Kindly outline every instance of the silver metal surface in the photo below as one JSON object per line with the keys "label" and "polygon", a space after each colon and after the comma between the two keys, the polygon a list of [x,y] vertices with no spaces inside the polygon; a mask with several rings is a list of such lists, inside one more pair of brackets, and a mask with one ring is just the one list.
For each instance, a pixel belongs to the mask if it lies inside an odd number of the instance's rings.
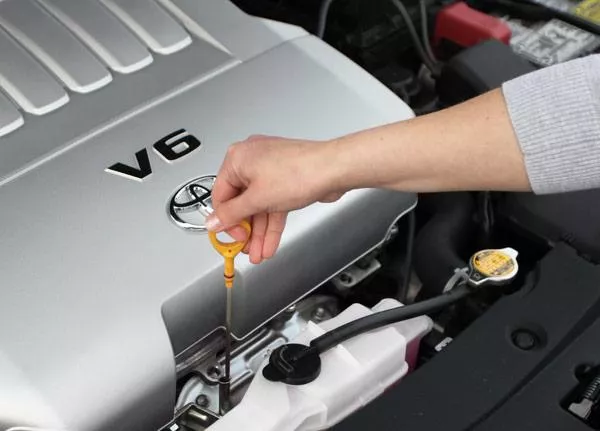
{"label": "silver metal surface", "polygon": [[350,289],[357,285],[376,272],[381,268],[381,263],[374,257],[370,258],[366,258],[350,266],[335,276],[332,280],[332,282],[338,289],[343,290]]}
{"label": "silver metal surface", "polygon": [[[247,339],[235,346],[231,360],[232,369],[230,401],[233,406],[240,402],[248,386],[264,360],[278,347],[292,340],[304,330],[309,321],[319,323],[335,317],[341,309],[335,297],[317,295],[309,297],[284,312],[265,327]],[[177,411],[190,404],[197,403],[200,398],[204,407],[217,413],[220,409],[221,394],[216,386],[220,378],[220,372],[227,360],[223,355],[217,355],[222,346],[215,344],[207,346],[194,364],[194,369],[198,372],[186,382],[181,391],[176,406]]]}
{"label": "silver metal surface", "polygon": [[[131,76],[115,75],[112,83],[99,91],[77,98],[53,113],[53,117],[45,116],[26,119],[26,126],[3,138],[0,148],[0,185],[55,157],[62,152],[83,144],[98,134],[130,118],[186,91],[240,63],[227,54],[200,40],[196,40],[191,46],[184,50],[165,57],[157,57],[155,62],[141,73]],[[112,156],[104,168],[124,157],[122,161],[127,162],[134,152],[152,144],[164,135],[177,129],[167,130],[167,126],[172,128],[178,122],[171,117],[166,127],[156,127],[154,135],[148,134],[143,126],[139,132],[147,134],[140,139],[134,137],[127,152],[119,150],[118,146],[112,150]],[[35,90],[38,84],[25,81],[26,90]],[[4,61],[6,53],[4,50],[0,60],[0,77]],[[189,176],[199,176],[198,171]],[[20,78],[27,78],[27,74]]]}
{"label": "silver metal surface", "polygon": [[14,105],[4,96],[0,93],[0,137],[13,131],[23,125],[24,121],[22,116]]}
{"label": "silver metal surface", "polygon": [[104,7],[96,0],[38,0],[65,25],[74,33],[96,54],[114,70],[120,73],[131,73],[139,70],[150,64],[153,58],[143,45],[139,42],[127,28],[122,24]]}
{"label": "silver metal surface", "polygon": [[[230,53],[241,60],[245,60],[274,47],[281,43],[281,38],[269,28],[257,20],[248,20],[244,13],[233,7],[229,1],[199,0],[158,0],[162,5],[176,15],[189,31],[197,37],[210,43],[217,47]],[[228,31],[223,31],[224,27]]]}
{"label": "silver metal surface", "polygon": [[26,112],[37,115],[45,114],[61,107],[69,101],[68,95],[55,79],[48,74],[35,60],[4,31],[0,29],[0,89],[5,92],[23,108]]}
{"label": "silver metal surface", "polygon": [[207,429],[217,421],[220,417],[212,412],[205,410],[202,406],[190,405],[180,412],[177,415],[171,422],[159,430],[162,431],[202,431]]}
{"label": "silver metal surface", "polygon": [[100,88],[109,83],[112,77],[106,68],[61,24],[52,17],[33,0],[5,0],[0,3],[0,24],[73,91],[81,93],[86,93]]}
{"label": "silver metal surface", "polygon": [[340,291],[351,289],[362,282],[367,278],[377,272],[382,266],[377,257],[379,256],[382,247],[390,242],[397,236],[399,228],[397,224],[395,224],[390,227],[381,247],[378,248],[346,268],[334,277],[331,279],[332,284]]}
{"label": "silver metal surface", "polygon": [[[67,431],[145,431],[157,429],[171,419],[175,402],[176,363],[225,322],[225,294],[222,275],[222,258],[215,253],[205,236],[182,230],[172,223],[166,211],[170,198],[181,185],[198,176],[216,174],[229,145],[252,134],[261,133],[322,140],[412,116],[412,111],[380,83],[320,40],[309,36],[284,39],[299,32],[237,14],[230,20],[228,1],[197,2],[212,22],[204,24],[217,40],[230,40],[229,47],[252,45],[253,34],[230,29],[228,22],[247,19],[278,41],[253,56],[249,48],[231,55],[198,38],[187,48],[168,56],[158,56],[154,64],[136,74],[124,77],[115,75],[113,82],[99,91],[77,97],[57,112],[36,118],[0,140],[0,272],[3,284],[0,312],[0,430],[22,427]],[[243,256],[238,259],[232,325],[236,339],[248,336],[270,318],[379,245],[396,219],[416,204],[415,195],[379,190],[356,190],[334,204],[317,204],[291,214],[278,256],[256,267]],[[165,161],[152,147],[158,141],[182,127],[202,142],[202,147],[177,161]],[[106,173],[104,169],[118,162],[137,167],[135,154],[145,148],[152,173],[141,182]],[[230,32],[246,39],[245,44],[232,43]],[[6,51],[0,49],[0,70],[5,64]],[[72,0],[70,11],[77,10],[83,2]],[[26,79],[26,90],[33,91],[37,85]],[[268,46],[260,37],[256,45]]]}
{"label": "silver metal surface", "polygon": [[102,0],[105,6],[109,9],[117,16],[141,39],[155,52],[165,55],[174,53],[182,49],[191,44],[192,39],[178,23],[172,18],[168,14],[165,10],[160,7],[152,0]]}

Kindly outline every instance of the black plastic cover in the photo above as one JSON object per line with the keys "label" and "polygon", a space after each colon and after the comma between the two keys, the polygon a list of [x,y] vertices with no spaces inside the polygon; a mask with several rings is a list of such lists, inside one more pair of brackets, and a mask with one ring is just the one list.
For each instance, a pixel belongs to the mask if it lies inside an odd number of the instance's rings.
{"label": "black plastic cover", "polygon": [[500,206],[502,213],[528,232],[552,244],[561,241],[568,243],[579,252],[595,262],[600,262],[600,190],[594,190],[554,195],[537,196],[532,194],[512,194],[506,195]]}
{"label": "black plastic cover", "polygon": [[488,40],[476,46],[466,49],[452,58],[444,68],[436,86],[441,100],[447,105],[453,105],[467,100],[499,87],[505,82],[520,76],[536,70],[535,66],[513,52],[511,48],[503,43],[496,40]]}
{"label": "black plastic cover", "polygon": [[[530,280],[529,287],[502,299],[461,334],[439,355],[379,398],[335,427],[333,431],[355,431],[374,428],[379,431],[404,429],[413,431],[506,430],[588,430],[585,424],[563,409],[561,402],[576,383],[573,373],[577,363],[600,360],[596,331],[600,329],[595,321],[600,314],[600,267],[581,258],[568,246],[561,244],[551,251],[542,261]],[[521,333],[534,334],[534,345],[519,343]],[[585,337],[590,338],[585,342],[580,342]]]}

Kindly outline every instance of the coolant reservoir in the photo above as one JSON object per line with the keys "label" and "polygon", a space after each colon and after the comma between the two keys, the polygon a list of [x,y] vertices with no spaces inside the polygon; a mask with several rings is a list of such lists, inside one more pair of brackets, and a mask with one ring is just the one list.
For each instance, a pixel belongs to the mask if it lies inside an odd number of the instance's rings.
{"label": "coolant reservoir", "polygon": [[[339,422],[378,396],[387,388],[402,378],[414,364],[421,338],[432,329],[433,324],[430,318],[421,316],[352,338],[321,355],[322,365],[320,376],[311,383],[298,386],[269,381],[259,372],[251,384],[242,402],[207,430],[213,431],[309,431],[326,429]],[[305,331],[296,338],[293,343],[309,345],[310,341],[330,330],[357,319],[378,312],[401,306],[397,300],[385,299],[372,309],[356,304],[351,306],[335,318],[320,324],[310,323]]]}

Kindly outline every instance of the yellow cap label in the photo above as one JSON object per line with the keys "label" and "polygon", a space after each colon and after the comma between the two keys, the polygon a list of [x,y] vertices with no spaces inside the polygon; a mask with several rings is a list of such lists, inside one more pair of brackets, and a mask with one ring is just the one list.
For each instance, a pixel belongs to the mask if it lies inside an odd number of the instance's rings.
{"label": "yellow cap label", "polygon": [[512,256],[500,250],[484,250],[473,256],[472,261],[473,269],[487,277],[502,277],[511,274],[515,268],[515,262]]}
{"label": "yellow cap label", "polygon": [[584,0],[575,7],[574,12],[577,15],[588,20],[596,23],[600,23],[600,0]]}

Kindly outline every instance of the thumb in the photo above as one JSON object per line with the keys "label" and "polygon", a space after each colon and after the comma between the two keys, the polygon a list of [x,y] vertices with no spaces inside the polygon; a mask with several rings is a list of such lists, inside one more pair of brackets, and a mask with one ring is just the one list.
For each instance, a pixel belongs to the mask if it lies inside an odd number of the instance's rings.
{"label": "thumb", "polygon": [[213,213],[207,218],[206,225],[207,229],[211,231],[215,231],[219,232],[230,228],[239,224],[244,220],[260,212],[256,205],[251,192],[248,189],[241,194],[227,201],[220,203]]}

